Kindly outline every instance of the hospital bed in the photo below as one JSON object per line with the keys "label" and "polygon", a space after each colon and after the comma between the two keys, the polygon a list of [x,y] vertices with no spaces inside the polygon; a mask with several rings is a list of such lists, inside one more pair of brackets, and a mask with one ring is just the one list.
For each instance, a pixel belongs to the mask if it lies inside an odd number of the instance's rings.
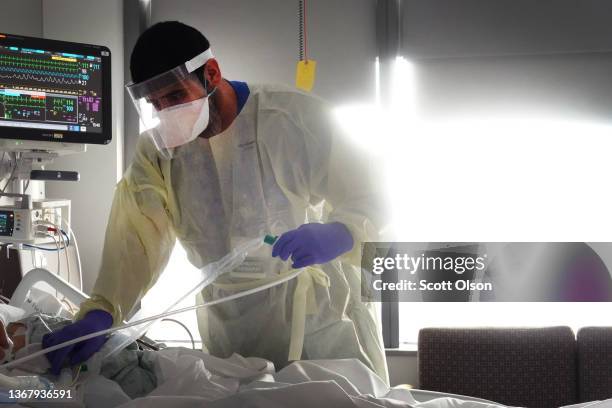
{"label": "hospital bed", "polygon": [[[55,315],[73,318],[72,310],[77,309],[81,303],[89,298],[89,296],[59,276],[43,268],[34,268],[23,276],[20,282],[14,292],[10,300],[10,305],[16,307],[23,309],[28,313],[44,313],[50,315]],[[143,335],[141,339],[138,340],[140,345],[153,350],[159,349],[159,345],[151,339]],[[62,301],[54,301],[51,299],[56,299],[61,297]],[[69,311],[66,306],[73,309]]]}
{"label": "hospital bed", "polygon": [[[427,390],[412,390],[405,387],[390,388],[363,364],[356,360],[328,360],[296,362],[276,372],[261,359],[233,356],[227,359],[222,359],[197,351],[184,348],[166,348],[154,353],[160,358],[160,384],[150,395],[132,400],[126,397],[118,386],[102,378],[94,378],[81,389],[80,402],[75,402],[74,406],[135,408],[139,407],[154,408],[172,405],[176,408],[196,406],[231,407],[248,405],[253,407],[288,406],[298,408],[316,405],[377,408],[382,407],[463,408],[487,408],[504,406],[479,398]],[[36,286],[46,286],[71,303],[77,305],[88,296],[55,275],[43,269],[36,269],[27,274],[11,298],[11,304],[36,310],[40,309],[40,305],[33,305],[33,293]],[[438,374],[443,376],[448,367],[439,366]]]}
{"label": "hospital bed", "polygon": [[[30,292],[38,285],[43,284],[49,290],[51,294],[55,291],[62,295],[70,302],[74,305],[78,305],[89,297],[86,294],[60,277],[43,268],[34,268],[23,276],[20,283],[15,290],[10,300],[12,306],[28,309],[38,307],[32,304],[33,300]],[[39,310],[50,314],[54,314],[54,310]]]}

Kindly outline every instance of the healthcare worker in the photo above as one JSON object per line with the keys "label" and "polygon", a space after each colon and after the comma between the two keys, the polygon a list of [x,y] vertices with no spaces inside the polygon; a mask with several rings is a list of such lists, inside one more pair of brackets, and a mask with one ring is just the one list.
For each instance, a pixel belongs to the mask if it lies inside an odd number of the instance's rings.
{"label": "healthcare worker", "polygon": [[[221,258],[239,243],[269,234],[281,235],[270,252],[269,246],[247,258],[246,264],[223,276],[202,292],[200,301],[215,299],[278,280],[292,272],[292,268],[305,268],[298,278],[250,296],[199,310],[198,321],[203,343],[211,354],[224,358],[234,353],[270,359],[279,369],[292,360],[358,358],[387,382],[388,378],[380,328],[373,305],[361,301],[360,254],[362,241],[376,241],[381,223],[381,207],[363,162],[342,136],[328,106],[318,98],[281,86],[264,86],[224,80],[208,41],[198,30],[177,22],[162,22],[151,27],[140,36],[131,55],[130,67],[133,83],[126,87],[138,109],[145,132],[139,141],[134,160],[117,187],[106,234],[102,263],[91,299],[82,304],[77,322],[45,337],[44,348],[121,323],[151,287],[165,267],[178,237],[193,266],[200,267]],[[99,337],[47,354],[55,373],[65,364],[83,362],[102,346],[106,339]]]}

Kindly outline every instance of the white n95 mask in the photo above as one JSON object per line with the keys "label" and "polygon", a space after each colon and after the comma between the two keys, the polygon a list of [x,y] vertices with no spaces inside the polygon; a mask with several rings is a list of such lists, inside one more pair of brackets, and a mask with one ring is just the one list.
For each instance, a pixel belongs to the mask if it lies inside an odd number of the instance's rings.
{"label": "white n95 mask", "polygon": [[152,136],[158,150],[174,148],[189,143],[198,137],[207,127],[209,123],[209,106],[208,97],[204,97],[190,102],[169,107],[156,113],[160,121],[157,130],[159,134],[158,137]]}

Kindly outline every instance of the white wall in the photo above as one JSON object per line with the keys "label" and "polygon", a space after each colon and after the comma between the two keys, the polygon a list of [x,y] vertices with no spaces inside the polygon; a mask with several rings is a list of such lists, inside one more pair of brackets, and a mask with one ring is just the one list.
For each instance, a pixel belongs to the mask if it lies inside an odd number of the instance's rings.
{"label": "white wall", "polygon": [[78,239],[83,267],[84,289],[90,291],[97,275],[100,262],[104,236],[115,185],[123,171],[123,2],[119,0],[44,0],[42,9],[43,23],[43,35],[47,38],[104,45],[110,47],[112,58],[113,128],[112,143],[104,146],[90,145],[86,153],[67,156],[59,159],[50,168],[79,171],[82,180],[77,183],[47,183],[47,197],[58,197],[71,199],[73,227]]}
{"label": "white wall", "polygon": [[[298,2],[283,0],[208,0],[204,2],[195,0],[152,0],[151,9],[152,23],[169,20],[177,20],[199,29],[210,40],[214,52],[219,61],[224,77],[254,83],[281,83],[293,85],[295,80],[295,69],[298,58]],[[309,0],[308,4],[307,19],[309,58],[317,60],[317,80],[313,92],[337,104],[355,101],[373,100],[375,96],[374,65],[376,54],[376,0]],[[135,143],[131,134],[126,139],[126,161],[130,161]]]}
{"label": "white wall", "polygon": [[464,0],[402,0],[402,48],[404,56],[416,62],[420,114],[430,116],[460,115],[498,116],[511,112],[517,116],[562,117],[569,119],[609,121],[609,113],[612,106],[612,82],[608,80],[612,64],[612,28],[607,18],[612,10],[612,2],[605,0]]}
{"label": "white wall", "polygon": [[11,34],[16,34],[35,37],[42,36],[42,0],[2,0],[0,3],[0,32]]}
{"label": "white wall", "polygon": [[392,351],[387,353],[387,359],[390,381],[391,386],[407,384],[417,388],[418,386],[418,362],[416,352],[413,352]]}
{"label": "white wall", "polygon": [[609,16],[612,11],[612,3],[608,0],[408,0],[402,0],[402,25],[403,47],[406,54],[411,57],[430,57],[492,55],[531,55],[545,53],[568,53],[590,51],[608,51],[612,49],[612,27],[609,23]]}
{"label": "white wall", "polygon": [[[298,2],[283,0],[209,0],[205,2],[192,0],[152,0],[152,23],[167,20],[178,20],[195,27],[204,33],[210,41],[224,73],[228,78],[257,82],[280,82],[294,85],[295,65],[298,59]],[[333,101],[341,102],[373,97],[375,88],[372,80],[374,72],[374,61],[376,56],[375,15],[375,0],[309,0],[308,4],[307,17],[309,56],[318,61],[318,79],[314,92]]]}

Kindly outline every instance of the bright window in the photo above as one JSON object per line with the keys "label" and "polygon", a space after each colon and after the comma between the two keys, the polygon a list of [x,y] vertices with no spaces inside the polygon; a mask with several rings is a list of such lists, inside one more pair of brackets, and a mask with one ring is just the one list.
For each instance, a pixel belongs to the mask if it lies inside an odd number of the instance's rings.
{"label": "bright window", "polygon": [[592,326],[610,326],[612,322],[607,312],[612,306],[607,303],[516,303],[509,302],[501,303],[415,303],[399,303],[399,327],[400,347],[414,347],[417,343],[418,333],[421,328],[428,327],[528,327],[555,326],[570,326],[576,333],[581,327]]}
{"label": "bright window", "polygon": [[[539,242],[612,241],[612,189],[608,188],[612,162],[609,158],[612,147],[612,126],[608,123],[579,122],[565,117],[526,116],[510,111],[503,117],[481,117],[475,115],[430,122],[420,117],[414,66],[399,58],[393,71],[391,105],[384,110],[379,103],[341,106],[337,110],[337,117],[356,144],[372,155],[372,160],[383,168],[380,178],[385,187],[391,222],[386,239],[394,241],[433,242]],[[401,345],[415,345],[420,328],[439,326],[461,327],[482,326],[542,326],[567,325],[576,330],[582,326],[612,324],[606,311],[610,304],[576,303],[399,303],[399,339]]]}
{"label": "bright window", "polygon": [[[153,288],[146,294],[141,303],[142,309],[140,313],[145,317],[164,312],[174,303],[202,280],[199,270],[191,265],[182,246],[177,242],[173,251],[167,267]],[[174,321],[160,321],[149,328],[147,332],[148,337],[171,346],[192,347],[191,339],[187,331],[188,330],[194,338],[196,348],[201,348],[201,338],[198,328],[196,314],[194,310],[169,317],[184,325],[186,329]],[[173,309],[195,305],[195,295],[177,304]]]}

